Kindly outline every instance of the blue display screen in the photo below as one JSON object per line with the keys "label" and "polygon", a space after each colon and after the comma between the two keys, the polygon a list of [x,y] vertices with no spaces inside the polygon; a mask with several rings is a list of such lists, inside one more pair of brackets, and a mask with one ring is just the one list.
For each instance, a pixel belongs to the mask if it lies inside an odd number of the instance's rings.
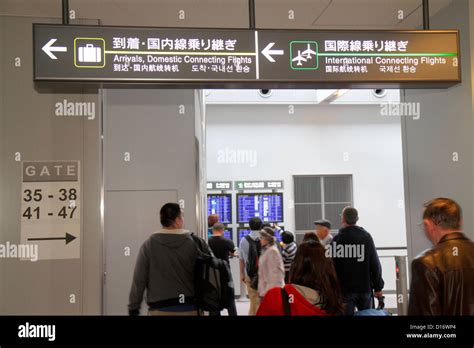
{"label": "blue display screen", "polygon": [[219,222],[224,224],[228,224],[232,223],[232,199],[231,194],[208,194],[208,216],[216,213],[219,217]]}
{"label": "blue display screen", "polygon": [[279,230],[275,229],[275,236],[279,242],[280,240],[281,242],[281,232],[283,232],[283,230]]}
{"label": "blue display screen", "polygon": [[283,193],[261,193],[259,194],[237,194],[237,223],[247,223],[252,217],[259,217],[264,222],[283,222]]}
{"label": "blue display screen", "polygon": [[246,236],[250,233],[250,229],[239,229],[238,232],[238,242],[240,245],[240,241]]}
{"label": "blue display screen", "polygon": [[233,240],[232,231],[232,229],[226,229],[224,232],[224,237],[229,239],[232,240]]}

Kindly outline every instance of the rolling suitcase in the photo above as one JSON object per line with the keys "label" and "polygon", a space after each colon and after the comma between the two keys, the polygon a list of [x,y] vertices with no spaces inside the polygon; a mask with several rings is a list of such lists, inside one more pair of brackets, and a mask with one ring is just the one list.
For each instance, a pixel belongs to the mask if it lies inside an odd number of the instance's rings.
{"label": "rolling suitcase", "polygon": [[372,295],[372,308],[355,312],[353,316],[391,316],[392,314],[384,309],[385,307],[384,296],[381,297],[383,298],[378,299],[378,305],[376,309],[375,306],[375,298],[373,294]]}

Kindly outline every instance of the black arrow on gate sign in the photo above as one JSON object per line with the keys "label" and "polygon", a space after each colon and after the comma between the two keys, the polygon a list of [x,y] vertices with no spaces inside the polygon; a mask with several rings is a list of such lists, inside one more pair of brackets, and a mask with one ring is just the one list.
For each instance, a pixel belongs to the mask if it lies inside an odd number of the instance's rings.
{"label": "black arrow on gate sign", "polygon": [[43,238],[29,238],[26,240],[31,241],[37,241],[54,240],[65,240],[65,244],[67,245],[68,244],[72,241],[78,237],[76,237],[68,233],[67,234],[66,232],[65,237],[61,237]]}

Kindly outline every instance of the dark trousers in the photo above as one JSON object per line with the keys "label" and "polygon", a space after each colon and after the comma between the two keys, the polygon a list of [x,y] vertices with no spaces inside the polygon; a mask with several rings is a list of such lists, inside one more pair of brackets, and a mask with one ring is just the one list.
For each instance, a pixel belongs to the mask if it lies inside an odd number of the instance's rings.
{"label": "dark trousers", "polygon": [[[235,300],[233,297],[232,300],[227,309],[229,317],[230,316],[238,316],[236,307]],[[211,316],[221,316],[220,311],[216,311],[208,313]],[[231,278],[230,280],[233,282],[232,278],[232,274],[231,273],[229,274]],[[227,262],[229,262],[228,260]]]}
{"label": "dark trousers", "polygon": [[[238,315],[237,312],[235,301],[236,300],[232,300],[229,306],[229,308],[227,308],[228,314],[230,316],[236,316]],[[216,311],[214,312],[210,312],[210,316],[221,316],[221,315],[220,311]]]}
{"label": "dark trousers", "polygon": [[289,273],[290,273],[289,271],[285,271],[285,284],[289,284]]}
{"label": "dark trousers", "polygon": [[356,307],[359,311],[363,310],[372,308],[371,307],[372,299],[372,295],[369,291],[369,293],[355,293],[345,294],[344,298],[345,298],[346,307],[345,312],[346,315],[354,315],[355,309]]}
{"label": "dark trousers", "polygon": [[233,300],[230,305],[228,309],[227,309],[229,317],[230,316],[236,316],[238,315],[237,312],[235,300]]}

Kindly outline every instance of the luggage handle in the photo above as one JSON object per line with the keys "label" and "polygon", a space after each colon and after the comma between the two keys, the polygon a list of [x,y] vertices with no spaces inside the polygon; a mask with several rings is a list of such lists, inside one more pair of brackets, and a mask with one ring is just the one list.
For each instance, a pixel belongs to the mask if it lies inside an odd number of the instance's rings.
{"label": "luggage handle", "polygon": [[385,306],[385,296],[381,296],[383,297],[377,298],[378,300],[378,304],[377,309],[379,310],[383,310]]}
{"label": "luggage handle", "polygon": [[379,299],[377,296],[378,304],[377,309],[375,306],[375,298],[376,298],[374,294],[374,290],[372,290],[371,293],[371,299],[372,305],[371,307],[375,309],[382,310],[385,308],[385,296],[381,296]]}
{"label": "luggage handle", "polygon": [[281,290],[282,301],[284,314],[286,316],[291,316],[291,307],[289,301],[289,296],[285,289],[285,287],[282,287]]}

